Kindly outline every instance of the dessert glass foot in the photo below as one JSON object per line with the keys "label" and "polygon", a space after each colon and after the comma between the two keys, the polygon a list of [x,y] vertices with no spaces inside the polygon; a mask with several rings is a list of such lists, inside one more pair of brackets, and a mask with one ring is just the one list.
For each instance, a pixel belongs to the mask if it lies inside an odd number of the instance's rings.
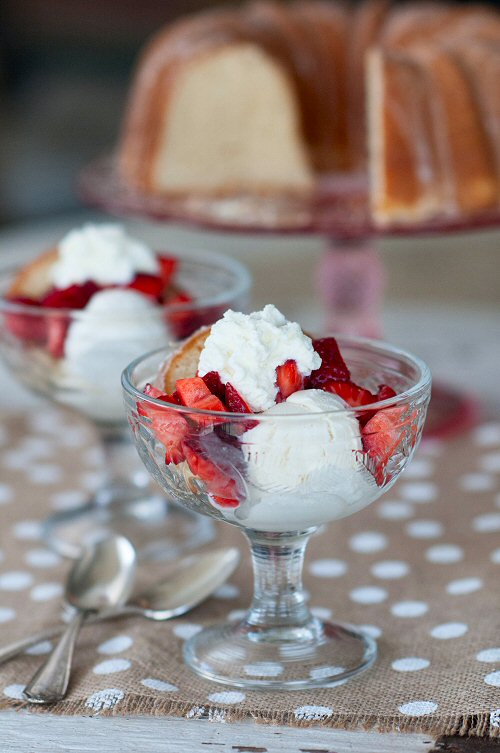
{"label": "dessert glass foot", "polygon": [[[254,575],[254,598],[244,620],[205,629],[185,643],[184,655],[187,665],[203,677],[232,686],[257,689],[289,690],[343,683],[372,664],[376,656],[376,642],[356,628],[318,620],[309,611],[301,580],[306,543],[322,524],[350,515],[367,506],[391,487],[412,456],[421,436],[430,394],[430,373],[419,359],[383,343],[340,336],[338,345],[355,381],[372,390],[381,383],[392,386],[398,396],[366,406],[310,413],[284,414],[242,414],[197,410],[145,396],[141,390],[147,382],[152,383],[169,352],[164,350],[144,356],[130,365],[122,377],[128,416],[138,452],[153,478],[185,507],[240,527],[250,543]],[[154,428],[162,425],[176,428],[182,438],[185,458],[166,465],[164,448]]]}
{"label": "dessert glass foot", "polygon": [[[150,346],[144,344],[155,338],[157,347],[171,340],[186,337],[201,326],[213,323],[230,307],[243,311],[247,308],[251,279],[245,268],[237,262],[213,253],[193,252],[179,258],[177,277],[179,284],[192,297],[188,303],[167,304],[131,314],[123,309],[104,312],[44,307],[9,300],[8,292],[19,270],[5,273],[0,279],[0,354],[16,379],[29,389],[88,418],[95,426],[101,437],[108,477],[103,487],[81,508],[52,516],[44,526],[46,542],[59,552],[72,557],[79,556],[82,543],[97,536],[106,528],[126,534],[137,548],[139,556],[165,559],[206,542],[213,536],[213,526],[165,499],[158,488],[153,489],[131,443],[120,391],[120,373],[129,361]],[[80,348],[76,354],[67,352],[66,344],[69,332],[80,332]]]}

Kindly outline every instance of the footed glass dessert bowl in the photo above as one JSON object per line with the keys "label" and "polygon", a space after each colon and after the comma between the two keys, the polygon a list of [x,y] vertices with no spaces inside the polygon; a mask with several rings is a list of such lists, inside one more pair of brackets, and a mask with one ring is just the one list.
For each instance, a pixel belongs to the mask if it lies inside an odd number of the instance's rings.
{"label": "footed glass dessert bowl", "polygon": [[[171,301],[158,305],[148,294],[148,290],[110,288],[93,295],[92,282],[49,293],[44,304],[11,293],[13,284],[27,269],[18,268],[4,274],[0,281],[0,355],[16,379],[30,390],[74,410],[91,421],[98,428],[104,450],[107,479],[84,506],[52,515],[45,523],[44,539],[64,556],[79,557],[82,544],[110,528],[128,536],[143,557],[173,558],[185,549],[200,545],[213,536],[212,525],[167,500],[153,487],[131,444],[120,388],[120,375],[126,364],[145,351],[188,336],[200,327],[218,319],[229,305],[243,309],[247,306],[251,282],[249,274],[242,265],[221,255],[201,251],[183,254],[178,259],[168,258],[175,266],[175,288]],[[151,276],[141,275],[136,279],[149,284]],[[91,297],[83,308],[80,298],[90,293]],[[78,305],[70,306],[76,293]]]}
{"label": "footed glass dessert bowl", "polygon": [[[318,389],[308,387],[318,369],[299,381],[291,360],[278,369],[278,393],[271,409],[252,412],[233,412],[245,404],[236,390],[216,379],[197,368],[223,407],[203,392],[200,377],[177,380],[175,393],[165,394],[165,365],[179,359],[176,345],[148,354],[134,361],[121,376],[129,421],[138,453],[155,481],[187,509],[239,526],[249,541],[254,571],[254,597],[243,620],[204,629],[185,643],[185,662],[201,676],[220,683],[243,688],[287,690],[339,684],[368,668],[375,661],[377,649],[373,639],[353,626],[320,620],[309,612],[302,584],[303,559],[309,538],[320,526],[357,512],[388,491],[410,460],[421,437],[430,396],[431,378],[428,368],[419,358],[382,342],[343,337],[337,343],[351,373]],[[317,353],[321,353],[325,370],[331,367],[331,358],[320,343],[331,344],[332,338],[312,342]],[[344,399],[331,396],[325,389],[342,394]]]}

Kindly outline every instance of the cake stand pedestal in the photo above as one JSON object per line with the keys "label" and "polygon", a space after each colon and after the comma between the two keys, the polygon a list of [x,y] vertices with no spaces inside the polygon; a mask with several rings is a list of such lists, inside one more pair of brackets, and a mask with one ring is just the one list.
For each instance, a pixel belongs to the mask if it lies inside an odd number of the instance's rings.
{"label": "cake stand pedestal", "polygon": [[[446,234],[500,227],[500,210],[470,218],[452,215],[413,225],[393,225],[381,227],[374,224],[369,209],[367,180],[364,174],[336,175],[321,177],[312,196],[259,196],[241,195],[217,198],[194,195],[177,199],[158,195],[140,193],[124,183],[117,170],[113,158],[105,157],[92,163],[82,172],[79,182],[79,193],[86,204],[120,217],[131,217],[161,222],[175,222],[186,227],[232,233],[271,234],[275,236],[321,236],[326,239],[325,252],[315,272],[316,286],[324,306],[327,329],[334,332],[380,338],[382,334],[381,316],[385,286],[385,271],[377,247],[378,241],[384,237],[441,236]],[[478,408],[471,397],[440,384],[434,386],[425,432],[426,436],[441,437],[462,432],[474,422]]]}

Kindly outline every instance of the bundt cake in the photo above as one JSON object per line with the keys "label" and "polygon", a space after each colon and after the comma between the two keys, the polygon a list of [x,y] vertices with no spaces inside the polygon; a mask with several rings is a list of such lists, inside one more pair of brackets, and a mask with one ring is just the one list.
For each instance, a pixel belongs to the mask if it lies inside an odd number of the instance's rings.
{"label": "bundt cake", "polygon": [[217,10],[196,15],[162,30],[147,46],[139,63],[131,93],[118,155],[119,168],[125,182],[141,192],[187,195],[229,196],[241,193],[309,195],[323,173],[367,172],[372,214],[377,223],[414,223],[438,216],[476,215],[500,206],[500,14],[486,6],[451,6],[429,1],[393,6],[389,0],[367,0],[351,7],[336,0],[303,0],[290,4],[260,0],[235,10]]}

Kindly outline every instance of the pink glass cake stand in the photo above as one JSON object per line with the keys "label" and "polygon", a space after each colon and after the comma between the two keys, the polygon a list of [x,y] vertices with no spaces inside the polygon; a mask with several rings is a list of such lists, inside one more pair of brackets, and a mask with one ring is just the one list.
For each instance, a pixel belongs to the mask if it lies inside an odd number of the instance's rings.
{"label": "pink glass cake stand", "polygon": [[[380,337],[385,273],[376,242],[384,237],[437,236],[500,226],[500,210],[473,217],[451,216],[439,217],[421,224],[380,226],[375,225],[369,210],[367,178],[365,174],[332,175],[321,178],[313,195],[308,197],[239,195],[214,199],[195,195],[176,199],[160,195],[140,193],[123,182],[111,156],[92,162],[80,175],[79,192],[85,203],[117,216],[130,216],[161,222],[175,222],[190,227],[221,232],[285,235],[323,236],[326,241],[324,254],[316,272],[317,287],[326,311],[326,328],[344,334]],[[476,415],[476,405],[473,398],[443,385],[434,387],[426,428],[426,436],[443,436],[460,432],[472,424]]]}

